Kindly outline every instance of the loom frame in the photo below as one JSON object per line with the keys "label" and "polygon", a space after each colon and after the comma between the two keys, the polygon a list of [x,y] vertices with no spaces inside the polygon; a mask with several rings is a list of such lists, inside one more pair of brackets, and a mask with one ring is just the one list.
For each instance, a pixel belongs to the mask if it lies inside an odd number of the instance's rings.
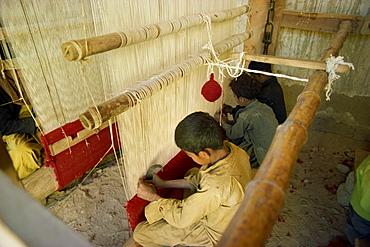
{"label": "loom frame", "polygon": [[[305,91],[313,91],[311,92],[302,94],[301,99],[305,98],[302,104],[304,104],[306,100],[311,102],[312,101],[316,109],[310,110],[309,114],[298,114],[304,105],[300,105],[296,104],[294,108],[294,114],[289,115],[287,122],[291,122],[289,124],[295,125],[301,136],[307,138],[307,132],[313,117],[320,103],[320,96],[327,81],[327,75],[322,71],[318,71],[310,78],[310,82],[306,85]],[[333,55],[338,54],[348,34],[355,34],[362,30],[361,23],[364,20],[356,19],[344,22],[342,21],[348,17],[345,16],[340,18],[341,26],[337,35],[338,40],[334,40],[330,47]],[[266,164],[271,162],[271,159],[275,158],[273,151],[270,151],[263,165],[261,170],[257,175],[257,179],[262,179],[266,170]],[[283,201],[280,197],[276,199],[277,206],[274,212],[269,216],[269,220],[273,221],[276,217],[276,213],[282,208]],[[304,144],[305,140],[301,140],[298,144],[292,158],[289,159],[292,166],[294,161],[298,154],[302,145]],[[231,240],[222,239],[219,246],[229,246]],[[274,138],[274,142],[271,149],[278,149],[279,141]],[[262,234],[266,236],[258,240],[259,246],[263,246],[262,240],[267,238],[267,231]],[[245,244],[249,244],[244,242],[244,238],[235,241]],[[279,127],[279,133],[275,134],[281,138],[282,132]],[[356,29],[352,28],[354,22],[358,24]],[[328,50],[324,54],[323,59],[329,55]],[[250,245],[239,245],[239,243],[235,243],[235,246],[252,246]],[[278,189],[273,193],[279,194],[282,192]],[[282,14],[289,16],[290,15],[288,11],[287,11]],[[286,181],[282,183],[281,187],[283,188]],[[274,190],[276,189],[273,185],[270,189]],[[242,235],[246,235],[244,228]],[[235,237],[231,232],[230,237]],[[312,30],[309,26],[306,30]],[[266,229],[271,229],[272,225]],[[298,18],[296,14],[291,14],[293,15]],[[308,119],[304,119],[306,115]],[[226,232],[229,233],[230,229]],[[281,3],[283,1],[277,1]],[[337,19],[339,16],[335,16]],[[281,24],[283,27],[285,24]],[[288,168],[292,170],[292,167]],[[268,187],[270,185],[264,185]],[[254,244],[253,246],[258,246]],[[292,134],[293,137],[296,137]],[[284,123],[284,127],[286,127]]]}

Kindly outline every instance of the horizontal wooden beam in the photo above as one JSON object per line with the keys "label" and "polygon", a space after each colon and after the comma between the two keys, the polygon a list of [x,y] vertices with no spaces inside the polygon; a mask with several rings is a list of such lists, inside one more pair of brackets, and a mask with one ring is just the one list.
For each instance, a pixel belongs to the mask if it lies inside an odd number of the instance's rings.
{"label": "horizontal wooden beam", "polygon": [[[273,56],[267,55],[245,54],[244,53],[243,58],[243,59],[251,61],[254,61],[266,63],[273,64],[289,66],[303,68],[318,70],[326,70],[326,63],[321,61],[316,61],[303,59],[299,59],[280,57]],[[334,71],[340,73],[344,73],[348,72],[349,68],[348,66],[344,65],[338,65],[337,69]],[[235,53],[231,55],[233,59],[236,59],[240,57],[240,53]]]}
{"label": "horizontal wooden beam", "polygon": [[283,16],[279,27],[286,27],[307,30],[324,32],[333,33],[337,33],[339,29],[340,23],[345,20],[351,21],[352,25],[352,29],[350,33],[352,35],[359,33],[363,23],[365,17],[358,15],[353,15],[333,14],[327,13],[309,12],[303,11],[293,10],[283,9]]}
{"label": "horizontal wooden beam", "polygon": [[55,172],[53,167],[47,167],[43,166],[30,175],[23,179],[22,182],[25,190],[35,199],[39,201],[43,200],[44,199],[48,196],[58,190],[59,185],[56,177]]}
{"label": "horizontal wooden beam", "polygon": [[[84,128],[91,130],[97,128],[103,123],[127,110],[136,105],[142,100],[149,97],[155,93],[161,90],[170,84],[176,81],[202,66],[214,55],[208,51],[204,51],[196,56],[180,62],[161,72],[154,75],[147,80],[138,84],[136,88],[114,97],[95,106],[89,107],[88,110],[81,114],[79,118]],[[252,34],[249,31],[231,36],[215,44],[213,48],[216,54],[222,54],[250,38]],[[149,91],[146,95],[140,94],[143,88]]]}
{"label": "horizontal wooden beam", "polygon": [[160,22],[155,24],[127,29],[123,31],[84,39],[70,41],[62,44],[62,51],[64,56],[68,61],[72,61],[84,59],[85,57],[105,52],[127,46],[158,38],[169,34],[174,33],[196,26],[204,24],[204,15],[208,15],[212,22],[221,22],[238,17],[239,16],[248,13],[250,9],[249,5],[245,5],[240,7],[227,10],[214,12],[203,14],[195,14],[178,18],[173,20]]}
{"label": "horizontal wooden beam", "polygon": [[[99,128],[92,130],[88,129],[84,129],[78,132],[77,131],[77,135],[74,139],[70,136],[68,136],[52,144],[48,145],[50,151],[53,156],[54,156],[66,150],[80,142],[85,140],[91,136],[96,134],[100,131],[109,126],[109,121],[105,121]],[[113,123],[116,121],[112,118],[111,123]]]}

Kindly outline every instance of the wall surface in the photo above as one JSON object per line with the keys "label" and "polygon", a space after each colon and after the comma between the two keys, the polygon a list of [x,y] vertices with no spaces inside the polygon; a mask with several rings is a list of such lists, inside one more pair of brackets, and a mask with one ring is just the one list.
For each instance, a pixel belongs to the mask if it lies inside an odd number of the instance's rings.
{"label": "wall surface", "polygon": [[[357,34],[348,36],[338,56],[343,56],[343,60],[353,64],[355,69],[343,74],[338,74],[341,76],[338,80],[334,81],[332,94],[328,102],[325,98],[325,93],[323,93],[321,105],[316,114],[311,126],[311,129],[333,133],[359,140],[370,141],[370,118],[368,106],[370,106],[370,63],[367,61],[370,56],[370,35]],[[280,28],[279,33],[279,40],[277,45],[276,56],[304,59],[316,60],[320,60],[324,50],[329,48],[329,43],[335,34],[310,31],[288,28]],[[360,15],[365,16],[369,13],[370,1],[366,0],[325,0],[319,1],[297,0],[286,0],[284,9],[289,9],[306,11],[352,15]],[[288,113],[292,110],[298,96],[303,90],[305,83],[284,79],[279,79],[284,89]],[[313,74],[313,70],[276,65],[272,68],[274,72],[303,78],[307,78]]]}

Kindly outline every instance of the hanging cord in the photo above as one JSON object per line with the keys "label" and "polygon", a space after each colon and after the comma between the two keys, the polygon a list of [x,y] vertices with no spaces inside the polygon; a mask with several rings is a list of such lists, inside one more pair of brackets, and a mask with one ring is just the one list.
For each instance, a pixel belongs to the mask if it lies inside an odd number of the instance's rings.
{"label": "hanging cord", "polygon": [[[236,78],[240,76],[244,72],[264,74],[265,75],[285,78],[300,81],[308,82],[308,79],[295,77],[282,74],[276,74],[268,72],[248,69],[244,68],[245,66],[245,61],[243,58],[244,52],[240,53],[239,60],[232,60],[228,59],[221,61],[215,51],[212,43],[211,28],[211,21],[210,17],[206,15],[202,15],[203,19],[206,24],[207,31],[208,37],[208,43],[202,49],[207,49],[211,52],[213,59],[207,59],[208,62],[205,64],[209,66],[208,70],[212,72],[214,66],[218,67],[219,73],[222,77],[222,81],[225,76],[224,71],[225,69],[230,77]],[[236,64],[235,66],[231,64]],[[271,1],[274,2],[274,0]]]}
{"label": "hanging cord", "polygon": [[308,79],[295,77],[282,74],[277,74],[264,71],[254,70],[244,68],[236,67],[228,65],[212,63],[207,63],[206,65],[218,66],[219,67],[224,67],[228,66],[228,67],[236,69],[247,72],[252,73],[264,74],[265,75],[278,77],[290,79],[298,81],[308,82]]}
{"label": "hanging cord", "polygon": [[[214,49],[213,43],[212,42],[211,19],[210,17],[204,14],[202,14],[203,19],[206,24],[206,29],[208,37],[208,41],[206,45],[202,47],[204,48],[202,49],[207,49],[211,53],[212,57],[211,59],[207,59],[209,67],[208,68],[208,72],[213,71],[213,66],[217,66],[219,70],[219,74],[221,82],[223,82],[223,80],[226,76],[224,73],[225,68],[228,74],[228,75],[234,78],[235,78],[239,77],[243,72],[242,68],[243,69],[245,64],[245,60],[242,59],[244,53],[241,54],[239,60],[233,60],[227,59],[223,61],[218,58],[219,56]],[[230,66],[231,64],[236,62],[236,66]]]}
{"label": "hanging cord", "polygon": [[333,91],[333,82],[338,79],[340,78],[340,76],[336,74],[335,70],[337,69],[338,65],[346,65],[354,70],[355,69],[352,63],[348,63],[343,61],[343,57],[341,56],[339,56],[335,57],[330,54],[330,57],[326,59],[327,66],[326,67],[326,71],[328,74],[328,84],[326,87],[326,100],[329,101],[330,101],[330,97]]}

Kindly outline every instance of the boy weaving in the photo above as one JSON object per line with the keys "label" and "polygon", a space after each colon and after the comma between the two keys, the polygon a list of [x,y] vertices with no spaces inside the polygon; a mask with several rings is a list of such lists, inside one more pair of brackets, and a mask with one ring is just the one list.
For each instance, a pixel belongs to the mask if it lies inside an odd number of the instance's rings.
{"label": "boy weaving", "polygon": [[259,93],[260,88],[260,84],[249,75],[244,73],[237,78],[232,80],[229,85],[233,92],[237,104],[236,109],[226,105],[224,110],[228,113],[233,113],[233,121],[229,121],[225,115],[222,116],[222,126],[225,130],[227,137],[234,143],[246,151],[250,157],[250,163],[253,168],[257,168],[262,164],[275,133],[278,123],[273,111],[269,106],[258,101],[256,98]]}
{"label": "boy weaving", "polygon": [[181,149],[198,164],[203,166],[199,169],[195,168],[191,169],[191,173],[183,179],[166,181],[161,179],[154,173],[152,182],[157,186],[163,188],[176,188],[191,189],[194,193],[182,200],[168,198],[162,198],[157,194],[154,186],[141,179],[139,183],[137,195],[142,198],[152,202],[145,207],[145,215],[147,220],[142,222],[135,228],[133,237],[136,242],[144,246],[174,246],[178,244],[192,246],[215,246],[233,217],[243,200],[245,187],[251,178],[251,170],[248,162],[249,158],[245,152],[233,144],[223,140],[222,132],[220,127],[213,117],[203,112],[196,112],[189,115],[178,124],[175,131],[175,141],[177,145]]}
{"label": "boy weaving", "polygon": [[[258,81],[261,85],[261,90],[257,96],[257,100],[271,107],[277,119],[279,124],[281,124],[286,120],[287,116],[285,105],[284,96],[283,90],[276,77],[274,76],[270,76],[256,73],[252,73],[251,76]],[[264,71],[272,73],[271,64],[268,64],[259,62],[251,61],[248,68],[254,70]]]}

